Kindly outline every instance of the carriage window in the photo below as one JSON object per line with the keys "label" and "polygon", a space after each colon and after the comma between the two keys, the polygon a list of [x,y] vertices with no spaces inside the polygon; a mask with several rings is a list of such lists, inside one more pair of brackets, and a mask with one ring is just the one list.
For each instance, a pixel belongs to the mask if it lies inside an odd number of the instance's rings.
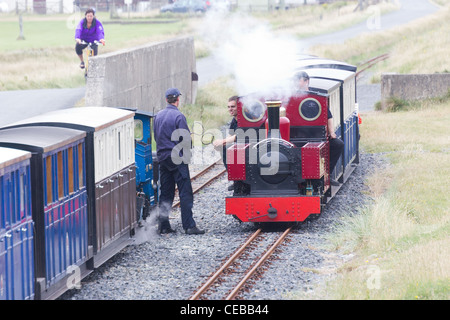
{"label": "carriage window", "polygon": [[263,117],[265,113],[266,109],[266,107],[261,101],[257,100],[249,100],[243,102],[242,113],[244,117],[247,121],[253,122],[257,122],[261,120]]}
{"label": "carriage window", "polygon": [[68,178],[69,190],[69,194],[73,193],[74,191],[74,172],[73,153],[73,147],[70,147],[68,150],[68,172],[69,170]]}
{"label": "carriage window", "polygon": [[[8,208],[11,212],[11,222],[14,224],[16,221],[16,215],[14,199],[13,195],[14,191],[12,187],[12,184],[10,180],[9,183],[10,184],[9,189],[10,189],[8,193],[9,199],[9,203]],[[13,174],[11,176],[13,179]]]}
{"label": "carriage window", "polygon": [[47,156],[45,160],[46,172],[46,195],[47,199],[46,204],[49,204],[53,202],[52,191],[52,167],[51,156]]}
{"label": "carriage window", "polygon": [[83,176],[84,178],[83,163],[83,144],[80,144],[79,143],[77,152],[78,156],[78,167],[79,187],[80,189],[83,185],[84,187],[84,183]]}
{"label": "carriage window", "polygon": [[25,197],[24,178],[24,173],[20,174],[20,196],[20,205],[21,219],[25,217],[26,213],[25,204]]}
{"label": "carriage window", "polygon": [[63,158],[62,151],[61,151],[57,153],[57,165],[58,185],[58,199],[60,199],[64,197],[64,184],[63,165]]}
{"label": "carriage window", "polygon": [[118,132],[118,159],[121,160],[121,145],[120,132]]}
{"label": "carriage window", "polygon": [[322,110],[321,111],[321,106],[319,102],[316,99],[312,98],[307,98],[300,103],[299,108],[299,113],[302,118],[307,121],[313,121],[317,119],[320,115]]}
{"label": "carriage window", "polygon": [[5,228],[6,224],[5,221],[6,215],[4,214],[3,201],[4,192],[5,188],[4,187],[3,176],[0,176],[0,229],[1,229]]}
{"label": "carriage window", "polygon": [[143,139],[143,124],[142,120],[136,119],[134,122],[134,136],[135,140],[140,141]]}

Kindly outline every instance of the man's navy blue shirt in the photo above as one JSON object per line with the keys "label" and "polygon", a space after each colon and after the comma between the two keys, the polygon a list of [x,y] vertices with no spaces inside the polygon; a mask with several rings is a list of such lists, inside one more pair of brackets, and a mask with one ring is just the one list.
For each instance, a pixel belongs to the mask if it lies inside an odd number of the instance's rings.
{"label": "man's navy blue shirt", "polygon": [[154,136],[157,146],[157,152],[158,160],[162,161],[166,159],[171,156],[172,149],[182,140],[181,138],[177,141],[172,141],[171,138],[173,132],[177,129],[186,129],[190,135],[190,133],[185,116],[180,112],[176,106],[168,104],[165,109],[158,112],[154,120]]}

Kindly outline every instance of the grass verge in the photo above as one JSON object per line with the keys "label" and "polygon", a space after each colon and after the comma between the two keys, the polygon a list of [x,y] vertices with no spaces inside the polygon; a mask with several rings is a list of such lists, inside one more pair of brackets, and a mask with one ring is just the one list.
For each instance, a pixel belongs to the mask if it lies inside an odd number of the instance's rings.
{"label": "grass verge", "polygon": [[450,140],[446,128],[450,118],[448,111],[450,107],[450,98],[439,101],[434,100],[423,103],[421,108],[393,113],[372,113],[366,115],[361,126],[362,148],[368,152],[384,152],[390,161],[390,166],[382,172],[375,172],[367,182],[375,199],[373,204],[361,210],[359,215],[344,218],[334,233],[329,235],[330,249],[355,253],[355,258],[340,268],[337,279],[326,286],[328,295],[336,299],[450,299],[450,231],[450,200],[448,196],[448,179],[450,175]]}

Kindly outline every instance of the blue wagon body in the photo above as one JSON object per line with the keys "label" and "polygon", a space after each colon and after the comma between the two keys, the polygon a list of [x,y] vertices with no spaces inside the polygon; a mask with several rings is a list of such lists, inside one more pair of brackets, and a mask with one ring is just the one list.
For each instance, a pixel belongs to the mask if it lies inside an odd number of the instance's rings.
{"label": "blue wagon body", "polygon": [[[32,217],[35,224],[35,235],[36,249],[34,253],[36,285],[35,298],[52,298],[67,290],[67,280],[74,268],[78,268],[80,274],[87,271],[85,265],[90,257],[88,250],[88,223],[84,149],[86,132],[71,129],[44,127],[29,127],[0,130],[0,146],[24,150],[32,152],[30,163],[30,177],[32,192],[32,200],[27,202],[32,204]],[[18,234],[30,237],[29,230],[33,229],[28,224],[12,232],[15,236]],[[14,268],[17,269],[20,263],[31,263],[20,256]]]}
{"label": "blue wagon body", "polygon": [[33,245],[34,244],[33,225],[31,206],[30,163],[31,153],[24,151],[0,147],[0,300],[34,299],[34,268]]}
{"label": "blue wagon body", "polygon": [[152,136],[151,123],[154,116],[153,113],[145,112],[146,111],[133,110],[135,113],[134,119],[135,125],[135,151],[136,173],[136,189],[138,193],[138,203],[137,208],[139,221],[141,220],[149,215],[149,210],[154,207],[157,203],[156,181],[157,179],[154,174],[155,172],[155,164],[153,160],[152,149]]}

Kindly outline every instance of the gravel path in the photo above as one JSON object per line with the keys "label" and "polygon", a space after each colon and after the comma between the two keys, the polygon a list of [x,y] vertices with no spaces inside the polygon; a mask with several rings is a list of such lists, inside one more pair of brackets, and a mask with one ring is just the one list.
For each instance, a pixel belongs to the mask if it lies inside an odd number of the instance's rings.
{"label": "gravel path", "polygon": [[[207,230],[206,235],[185,235],[182,229],[179,211],[174,209],[171,218],[171,226],[177,230],[177,234],[157,235],[151,222],[137,232],[135,244],[127,247],[82,281],[81,288],[68,291],[59,299],[68,300],[154,299],[165,300],[187,300],[205,279],[219,267],[220,263],[240,245],[256,227],[252,224],[240,223],[232,217],[224,214],[225,196],[232,194],[227,189],[228,181],[226,176],[194,197],[194,217],[199,227]],[[334,276],[338,266],[353,256],[324,251],[323,246],[326,242],[324,234],[333,231],[333,227],[341,216],[357,213],[358,208],[372,200],[365,194],[364,180],[376,168],[387,165],[384,159],[381,155],[362,153],[361,162],[349,180],[327,206],[319,219],[304,223],[295,229],[290,242],[272,263],[271,267],[244,297],[246,299],[286,299],[297,298],[299,293],[309,293],[326,280]],[[310,272],[313,268],[317,272]]]}

